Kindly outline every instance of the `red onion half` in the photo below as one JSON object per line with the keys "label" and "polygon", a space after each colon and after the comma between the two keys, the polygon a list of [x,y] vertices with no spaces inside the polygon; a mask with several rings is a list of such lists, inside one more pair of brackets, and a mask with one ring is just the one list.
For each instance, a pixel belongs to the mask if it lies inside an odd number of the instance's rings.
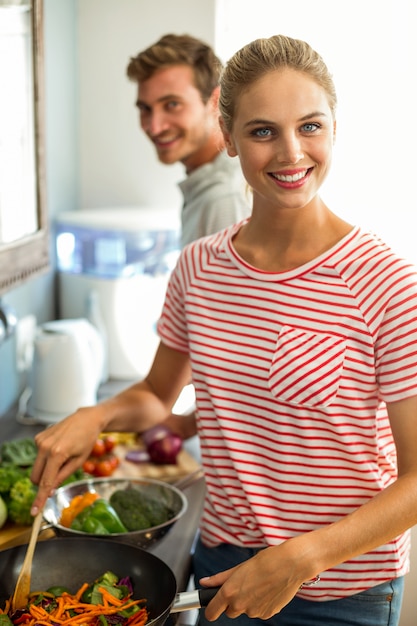
{"label": "red onion half", "polygon": [[146,450],[131,450],[126,455],[126,460],[135,463],[152,462],[156,464],[176,464],[178,454],[182,448],[182,440],[180,436],[174,433],[167,427],[161,424],[153,427],[149,429],[142,434],[142,440],[145,446]]}

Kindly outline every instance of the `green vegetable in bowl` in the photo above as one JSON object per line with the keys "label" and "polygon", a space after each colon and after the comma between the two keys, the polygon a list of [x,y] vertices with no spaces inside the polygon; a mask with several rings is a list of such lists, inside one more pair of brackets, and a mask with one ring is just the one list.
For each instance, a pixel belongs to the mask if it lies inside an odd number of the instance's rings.
{"label": "green vegetable in bowl", "polygon": [[126,533],[127,529],[120,519],[117,513],[113,508],[106,500],[99,498],[90,505],[84,508],[74,519],[70,526],[72,530],[80,531],[92,534],[104,535],[118,533]]}
{"label": "green vegetable in bowl", "polygon": [[130,487],[124,490],[117,490],[112,493],[109,500],[111,504],[118,514],[122,522],[129,531],[141,530],[157,526],[166,522],[173,517],[173,512],[167,505],[160,501],[145,495],[135,488]]}

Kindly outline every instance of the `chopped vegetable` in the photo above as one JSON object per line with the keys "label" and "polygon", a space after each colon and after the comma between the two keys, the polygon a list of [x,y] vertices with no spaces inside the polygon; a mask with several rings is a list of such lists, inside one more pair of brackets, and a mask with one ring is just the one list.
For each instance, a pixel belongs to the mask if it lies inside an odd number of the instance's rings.
{"label": "chopped vegetable", "polygon": [[69,593],[69,589],[67,587],[59,586],[54,586],[47,589],[47,593],[49,593],[55,596],[60,596],[64,594],[65,593]]}
{"label": "chopped vegetable", "polygon": [[73,497],[69,505],[62,510],[61,515],[59,522],[64,527],[70,528],[72,523],[79,513],[92,504],[96,500],[100,497],[96,492],[85,492],[84,494],[80,494]]}
{"label": "chopped vegetable", "polygon": [[15,626],[19,624],[25,626],[56,626],[60,624],[70,624],[74,626],[106,626],[117,623],[121,626],[144,626],[148,619],[148,612],[146,608],[144,599],[133,600],[132,595],[132,586],[129,578],[118,580],[116,575],[111,572],[107,572],[91,584],[85,582],[73,596],[64,588],[52,587],[52,591],[36,592],[31,594],[29,602],[24,609],[13,612],[10,598],[6,603],[4,610],[0,609],[0,626]]}
{"label": "chopped vegetable", "polygon": [[31,525],[33,521],[30,511],[37,492],[37,489],[31,481],[29,477],[24,477],[15,482],[9,493],[8,504],[8,513],[10,520],[18,524],[27,525]]}
{"label": "chopped vegetable", "polygon": [[150,457],[148,452],[146,450],[142,449],[132,449],[126,453],[125,458],[128,461],[134,463],[145,463],[150,461]]}
{"label": "chopped vegetable", "polygon": [[173,512],[167,505],[160,501],[144,494],[134,488],[130,487],[126,489],[114,491],[110,498],[110,503],[118,514],[122,522],[129,531],[141,530],[153,527],[164,523],[173,517]]}
{"label": "chopped vegetable", "polygon": [[90,505],[84,508],[74,519],[70,526],[71,530],[75,530],[94,534],[103,534],[126,533],[127,529],[111,504],[102,498],[98,498]]}
{"label": "chopped vegetable", "polygon": [[24,438],[3,442],[0,447],[0,456],[2,463],[10,463],[18,466],[25,467],[33,465],[37,455],[37,447],[35,441],[29,438]]}

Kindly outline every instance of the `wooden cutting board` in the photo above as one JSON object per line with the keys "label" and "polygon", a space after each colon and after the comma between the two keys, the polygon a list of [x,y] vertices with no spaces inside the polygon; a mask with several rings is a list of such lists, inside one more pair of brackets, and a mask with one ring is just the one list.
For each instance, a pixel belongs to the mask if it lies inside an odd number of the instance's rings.
{"label": "wooden cutting board", "polygon": [[[174,465],[156,465],[152,463],[145,463],[137,464],[126,461],[125,457],[127,452],[131,449],[143,448],[142,442],[132,439],[123,444],[118,444],[114,449],[115,454],[119,457],[120,463],[119,467],[114,472],[113,476],[117,478],[151,478],[173,483],[178,480],[199,469],[200,465],[187,451],[181,450],[177,457],[177,463]],[[14,524],[8,522],[0,531],[0,550],[2,550],[27,543],[29,541],[31,526],[21,526]],[[54,536],[53,529],[46,529],[40,535],[40,540],[48,539]]]}
{"label": "wooden cutting board", "polygon": [[[0,550],[6,549],[23,544],[28,543],[31,531],[31,526],[22,526],[7,522],[5,526],[0,531]],[[55,536],[53,530],[48,528],[48,529],[41,531],[37,540],[43,540],[51,538]]]}

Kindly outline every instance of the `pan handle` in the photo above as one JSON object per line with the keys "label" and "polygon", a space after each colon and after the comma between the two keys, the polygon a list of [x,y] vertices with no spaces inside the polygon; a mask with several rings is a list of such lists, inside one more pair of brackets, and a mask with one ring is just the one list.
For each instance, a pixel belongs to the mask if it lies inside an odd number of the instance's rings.
{"label": "pan handle", "polygon": [[173,613],[204,607],[206,607],[213,597],[215,596],[219,589],[219,587],[214,587],[210,588],[203,588],[187,592],[177,593],[173,604],[171,608],[170,612]]}

